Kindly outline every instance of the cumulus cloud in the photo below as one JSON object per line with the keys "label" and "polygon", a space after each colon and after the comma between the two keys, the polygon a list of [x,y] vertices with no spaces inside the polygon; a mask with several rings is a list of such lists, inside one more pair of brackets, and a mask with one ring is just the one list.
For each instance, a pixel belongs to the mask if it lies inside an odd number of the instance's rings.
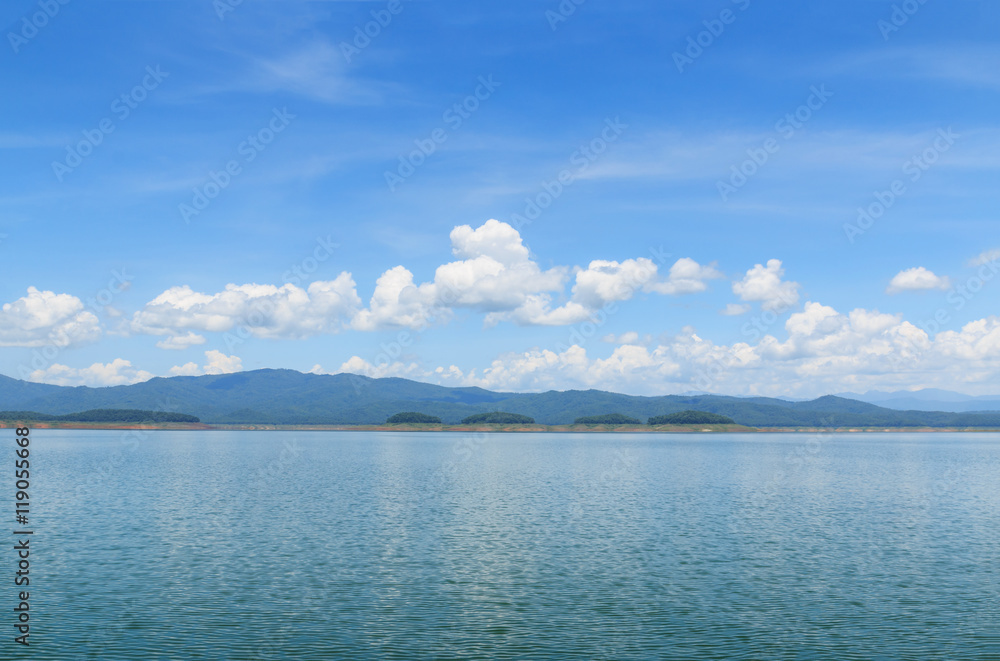
{"label": "cumulus cloud", "polygon": [[916,267],[901,271],[893,277],[886,290],[887,294],[895,294],[907,291],[946,290],[951,286],[949,278],[938,276],[931,271],[923,267]]}
{"label": "cumulus cloud", "polygon": [[673,296],[703,292],[707,289],[706,280],[723,277],[712,265],[704,266],[689,258],[681,258],[670,267],[667,278],[660,279],[657,265],[649,258],[626,259],[620,263],[616,261],[595,260],[590,263],[587,269],[578,271],[575,276],[576,282],[572,291],[574,301],[587,308],[597,309],[608,303],[630,299],[638,292],[653,292]]}
{"label": "cumulus cloud", "polygon": [[552,297],[546,294],[529,296],[519,308],[508,314],[486,319],[489,323],[502,319],[509,319],[522,325],[563,325],[576,323],[592,318],[598,310],[614,303],[630,300],[639,292],[653,292],[666,295],[681,295],[701,292],[707,289],[706,280],[723,277],[712,265],[704,266],[689,258],[681,258],[672,265],[666,278],[660,279],[658,265],[648,258],[635,258],[620,262],[612,260],[592,260],[586,269],[577,269],[570,301],[555,309],[551,309]]}
{"label": "cumulus cloud", "polygon": [[[294,285],[229,284],[221,293],[201,293],[182,285],[164,291],[131,317],[131,332],[170,336],[157,345],[165,349],[182,349],[205,341],[199,332],[227,332],[240,327],[256,337],[297,338],[338,332],[346,327],[366,332],[394,328],[423,329],[432,324],[446,322],[462,309],[482,313],[487,327],[506,321],[521,325],[567,325],[590,319],[602,306],[630,299],[640,292],[679,296],[707,290],[707,280],[723,277],[712,264],[703,266],[691,258],[680,258],[661,276],[656,263],[647,258],[591,261],[586,268],[560,266],[544,269],[532,258],[518,231],[509,224],[492,219],[475,228],[469,225],[456,226],[449,235],[455,260],[436,267],[432,280],[418,284],[412,272],[401,264],[383,272],[377,280],[367,306],[363,306],[350,273],[342,273],[335,281],[311,283],[306,290]],[[565,290],[571,274],[575,279],[568,297]]]}
{"label": "cumulus cloud", "polygon": [[651,384],[656,391],[675,383],[682,375],[682,366],[664,345],[651,348],[632,344],[625,344],[614,348],[607,358],[590,358],[585,348],[575,344],[561,349],[534,349],[523,352],[504,353],[482,370],[474,369],[464,372],[455,366],[434,370],[439,382],[457,385],[475,386],[496,390],[519,390],[538,391],[574,388],[595,388],[627,392],[645,391]]}
{"label": "cumulus cloud", "polygon": [[799,283],[781,280],[785,273],[780,260],[771,258],[766,265],[758,264],[746,272],[745,278],[732,284],[732,292],[745,302],[759,302],[763,310],[770,310],[776,312],[786,310],[797,303],[799,299]]}
{"label": "cumulus cloud", "polygon": [[54,364],[44,369],[36,370],[29,375],[28,380],[33,382],[64,386],[89,386],[94,387],[128,385],[149,380],[154,377],[152,373],[134,368],[130,361],[118,358],[107,364],[95,363],[89,367],[77,369],[60,364]]}
{"label": "cumulus cloud", "polygon": [[716,270],[714,264],[702,265],[690,258],[681,258],[671,266],[667,279],[662,282],[654,282],[647,285],[647,290],[668,295],[681,295],[699,293],[708,289],[705,281],[724,277],[722,273]]}
{"label": "cumulus cloud", "polygon": [[391,327],[423,328],[445,314],[436,299],[436,295],[433,285],[425,284],[418,287],[414,284],[413,274],[401,265],[384,272],[378,279],[368,309],[358,310],[350,325],[358,330],[374,330]]}
{"label": "cumulus cloud", "polygon": [[84,309],[84,303],[78,298],[68,294],[56,294],[51,291],[41,291],[34,287],[29,287],[25,296],[0,307],[0,346],[36,347],[47,346],[65,347],[93,342],[100,338],[101,330],[97,316]]}
{"label": "cumulus cloud", "polygon": [[[412,273],[401,265],[382,273],[368,307],[355,316],[352,326],[360,331],[394,327],[422,328],[431,323],[447,319],[458,309],[468,309],[484,313],[486,327],[507,321],[520,325],[564,325],[576,323],[592,317],[595,311],[610,303],[628,300],[640,292],[680,295],[705,291],[707,280],[723,276],[712,265],[704,266],[689,258],[677,259],[665,278],[661,278],[656,264],[648,258],[627,259],[623,261],[592,260],[586,268],[555,267],[544,270],[533,260],[518,231],[507,223],[492,219],[475,229],[468,225],[456,227],[450,234],[453,255],[460,259],[438,266],[431,282],[416,284]],[[567,302],[559,304],[571,271],[574,277],[574,284]]]}
{"label": "cumulus cloud", "polygon": [[401,361],[391,362],[378,361],[374,364],[358,356],[353,356],[340,365],[338,369],[332,372],[324,370],[318,363],[309,372],[315,374],[333,374],[342,373],[362,375],[372,378],[396,377],[414,379],[425,379],[430,375],[417,362],[406,363]]}
{"label": "cumulus cloud", "polygon": [[193,361],[180,366],[173,367],[169,370],[170,376],[193,376],[227,374],[243,371],[241,358],[234,355],[226,355],[217,350],[209,350],[205,352],[206,365],[199,366]]}
{"label": "cumulus cloud", "polygon": [[1000,318],[992,317],[970,323],[957,330],[940,332],[933,338],[924,330],[897,315],[859,308],[843,314],[832,307],[809,301],[786,321],[782,339],[777,333],[749,338],[754,341],[717,344],[698,335],[694,328],[684,328],[679,334],[640,346],[633,341],[639,337],[635,333],[605,337],[619,343],[607,357],[590,356],[584,347],[575,345],[500,354],[488,367],[464,370],[454,365],[429,371],[435,381],[450,385],[477,386],[498,390],[599,389],[640,394],[667,394],[698,390],[730,394],[810,397],[851,389],[934,387],[967,389],[978,384],[989,390],[1000,375]]}
{"label": "cumulus cloud", "polygon": [[587,268],[576,273],[576,282],[572,290],[573,300],[585,308],[597,309],[610,302],[623,301],[632,298],[636,292],[652,285],[657,276],[657,265],[648,258],[626,259],[620,263],[616,261],[598,260],[591,261]]}
{"label": "cumulus cloud", "polygon": [[547,292],[562,291],[567,275],[567,268],[543,270],[532,260],[518,232],[508,224],[495,220],[490,220],[475,229],[467,225],[456,227],[450,234],[453,254],[460,259],[438,267],[431,282],[416,285],[411,272],[401,265],[389,270],[379,278],[368,309],[360,311],[351,324],[360,331],[391,327],[421,328],[441,318],[449,316],[454,309],[465,308],[487,313],[494,323],[502,318],[529,321],[537,310],[544,311],[550,299]]}
{"label": "cumulus cloud", "polygon": [[207,341],[205,337],[193,332],[189,332],[185,335],[171,336],[164,340],[157,342],[156,346],[162,349],[171,350],[183,350],[191,346],[204,344]]}
{"label": "cumulus cloud", "polygon": [[238,327],[245,327],[253,336],[268,338],[299,338],[339,332],[361,304],[351,273],[344,272],[333,281],[315,281],[305,289],[292,284],[282,286],[253,284],[227,285],[224,291],[210,294],[196,292],[187,286],[173,287],[159,295],[133,316],[131,326],[134,332],[178,337],[181,331],[226,332]]}

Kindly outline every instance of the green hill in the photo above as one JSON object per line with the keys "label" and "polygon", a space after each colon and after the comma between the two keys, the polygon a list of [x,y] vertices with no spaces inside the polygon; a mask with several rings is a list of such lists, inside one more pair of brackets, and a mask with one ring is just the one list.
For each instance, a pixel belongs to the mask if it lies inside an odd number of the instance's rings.
{"label": "green hill", "polygon": [[581,417],[574,420],[574,424],[596,425],[600,424],[611,425],[642,424],[639,419],[631,417],[618,413],[611,413],[602,415]]}
{"label": "green hill", "polygon": [[528,416],[500,411],[478,414],[466,417],[461,422],[466,425],[479,424],[534,424],[535,420]]}
{"label": "green hill", "polygon": [[687,410],[681,412],[649,418],[648,424],[653,425],[665,425],[663,424],[684,425],[715,424],[736,424],[733,419],[722,415],[700,411]]}
{"label": "green hill", "polygon": [[390,416],[386,421],[387,424],[439,424],[443,421],[435,416],[431,416],[417,412],[403,412]]}

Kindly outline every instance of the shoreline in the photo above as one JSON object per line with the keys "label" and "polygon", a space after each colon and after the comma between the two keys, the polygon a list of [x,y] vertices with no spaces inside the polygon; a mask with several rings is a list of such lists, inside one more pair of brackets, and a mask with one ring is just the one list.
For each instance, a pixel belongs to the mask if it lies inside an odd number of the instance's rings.
{"label": "shoreline", "polygon": [[[82,423],[45,421],[36,423],[28,421],[27,425],[34,429],[99,430],[228,431],[342,431],[365,432],[406,432],[410,433],[431,432],[480,433],[812,433],[981,433],[1000,432],[998,428],[918,427],[889,428],[885,427],[844,427],[830,428],[808,427],[752,427],[740,425],[577,425],[503,425],[391,424],[371,425],[209,423]],[[0,428],[11,429],[23,423],[0,421]]]}

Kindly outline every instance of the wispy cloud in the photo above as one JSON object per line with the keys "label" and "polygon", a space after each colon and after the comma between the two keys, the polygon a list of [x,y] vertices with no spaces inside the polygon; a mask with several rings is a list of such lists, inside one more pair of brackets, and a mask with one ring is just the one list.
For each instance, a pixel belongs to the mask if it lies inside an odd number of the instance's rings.
{"label": "wispy cloud", "polygon": [[248,56],[248,65],[246,73],[235,78],[232,83],[215,88],[215,92],[240,92],[263,93],[287,92],[319,102],[335,105],[377,105],[385,102],[388,96],[401,91],[402,85],[366,80],[353,73],[336,46],[326,41],[316,41],[301,47],[273,57]]}
{"label": "wispy cloud", "polygon": [[993,89],[1000,88],[1000,47],[990,44],[957,44],[946,47],[890,48],[858,52],[830,59],[820,67],[826,73],[847,73],[871,77],[902,78],[940,81],[951,86],[960,85]]}

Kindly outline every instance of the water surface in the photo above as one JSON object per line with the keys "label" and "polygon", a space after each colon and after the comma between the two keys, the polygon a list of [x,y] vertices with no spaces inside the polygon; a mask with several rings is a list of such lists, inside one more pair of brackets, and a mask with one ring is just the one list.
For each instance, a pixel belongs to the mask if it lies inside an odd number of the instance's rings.
{"label": "water surface", "polygon": [[[999,659],[1000,434],[507,434],[296,432],[147,432],[38,430],[32,440],[32,659],[828,659]],[[17,649],[5,640],[0,656]]]}

